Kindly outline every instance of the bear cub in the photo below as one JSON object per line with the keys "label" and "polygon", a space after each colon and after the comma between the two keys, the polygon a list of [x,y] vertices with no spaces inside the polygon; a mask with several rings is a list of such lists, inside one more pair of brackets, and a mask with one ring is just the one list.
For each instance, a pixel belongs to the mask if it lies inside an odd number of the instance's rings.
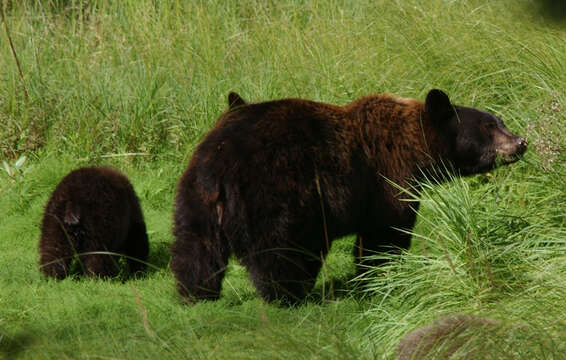
{"label": "bear cub", "polygon": [[92,253],[96,252],[111,252],[127,256],[126,261],[132,273],[144,269],[149,247],[145,224],[140,206],[132,185],[124,174],[110,167],[87,167],[72,171],[57,185],[47,204],[43,215],[39,245],[40,259],[40,269],[45,276],[62,279],[68,276],[72,259],[77,258],[81,268],[86,275],[97,277],[113,277],[119,273],[118,256]]}
{"label": "bear cub", "polygon": [[471,108],[453,105],[444,92],[433,88],[424,102],[385,94],[363,97],[343,107],[299,99],[287,99],[249,104],[234,92],[229,95],[229,110],[223,114],[195,151],[185,172],[178,183],[175,208],[171,267],[176,279],[179,293],[189,301],[218,298],[229,255],[235,254],[250,273],[252,282],[265,300],[292,303],[302,300],[312,287],[333,239],[350,234],[358,235],[354,256],[360,272],[367,265],[379,265],[379,260],[369,260],[366,256],[381,252],[409,249],[411,236],[397,229],[411,230],[414,225],[418,203],[402,201],[396,185],[404,187],[416,185],[423,175],[440,175],[440,182],[452,175],[471,175],[488,171],[500,165],[517,161],[527,148],[527,140],[511,133],[496,115]]}

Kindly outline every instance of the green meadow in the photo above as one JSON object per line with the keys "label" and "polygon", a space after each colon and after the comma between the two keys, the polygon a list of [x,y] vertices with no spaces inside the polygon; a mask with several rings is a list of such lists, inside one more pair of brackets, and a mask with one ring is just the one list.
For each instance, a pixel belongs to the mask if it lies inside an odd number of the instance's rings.
{"label": "green meadow", "polygon": [[[494,319],[500,324],[497,334],[467,345],[451,359],[463,358],[467,351],[479,351],[488,359],[566,359],[566,22],[559,17],[565,9],[551,1],[521,0],[364,0],[198,1],[162,0],[3,0],[0,39],[0,342],[0,359],[395,359],[398,341],[407,333],[442,316],[466,313]],[[234,90],[250,101],[297,97],[343,105],[367,94],[387,92],[401,96],[423,99],[431,88],[442,88],[455,103],[487,110],[500,116],[510,130],[529,139],[529,149],[521,161],[479,176],[456,178],[443,185],[424,184],[420,194],[405,190],[406,201],[422,201],[411,249],[354,280],[353,237],[336,240],[312,293],[304,304],[290,308],[264,303],[257,295],[244,268],[232,258],[220,300],[187,305],[178,297],[169,265],[173,204],[177,181],[185,169],[193,151],[227,106],[227,94]],[[116,166],[130,177],[143,209],[150,242],[149,270],[136,278],[121,277],[105,281],[76,277],[57,282],[40,277],[38,247],[42,211],[56,184],[72,169],[93,164]]]}

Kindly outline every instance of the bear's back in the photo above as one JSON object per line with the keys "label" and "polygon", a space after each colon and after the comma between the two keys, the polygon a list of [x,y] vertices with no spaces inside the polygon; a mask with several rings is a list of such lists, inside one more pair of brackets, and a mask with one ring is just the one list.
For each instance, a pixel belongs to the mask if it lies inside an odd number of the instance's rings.
{"label": "bear's back", "polygon": [[130,194],[133,189],[128,179],[118,171],[108,167],[87,167],[74,170],[62,179],[53,192],[50,202],[60,202],[70,200],[90,204],[103,203],[110,204],[119,201],[124,201],[128,203]]}
{"label": "bear's back", "polygon": [[50,214],[54,214],[62,221],[68,225],[74,225],[89,228],[98,228],[102,227],[119,228],[119,233],[125,233],[132,212],[137,205],[137,200],[132,186],[126,176],[114,169],[107,167],[88,167],[75,170],[68,174],[55,188],[46,206],[44,220],[51,219]]}
{"label": "bear's back", "polygon": [[189,166],[200,172],[212,171],[211,176],[219,176],[236,168],[244,167],[258,171],[269,163],[271,167],[289,169],[293,167],[300,167],[303,162],[325,152],[326,148],[336,142],[337,131],[336,124],[340,122],[345,112],[341,107],[299,99],[284,99],[270,102],[248,104],[229,111],[222,115],[214,127],[196,149]]}

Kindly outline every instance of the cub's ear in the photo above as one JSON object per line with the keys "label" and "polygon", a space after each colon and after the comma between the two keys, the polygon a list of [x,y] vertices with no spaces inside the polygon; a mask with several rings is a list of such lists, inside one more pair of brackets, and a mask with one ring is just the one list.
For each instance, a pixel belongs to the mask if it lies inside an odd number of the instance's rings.
{"label": "cub's ear", "polygon": [[72,201],[67,201],[65,208],[65,212],[63,220],[63,222],[69,225],[77,225],[80,221],[81,216],[80,215],[80,210],[79,206],[75,203],[70,202]]}
{"label": "cub's ear", "polygon": [[454,115],[455,111],[453,106],[450,101],[448,97],[443,91],[436,89],[431,89],[428,94],[425,101],[425,111],[429,116],[435,123],[440,124],[447,120]]}
{"label": "cub's ear", "polygon": [[238,107],[245,106],[247,103],[240,95],[234,92],[230,92],[228,96],[228,102],[230,111],[231,110],[235,109]]}

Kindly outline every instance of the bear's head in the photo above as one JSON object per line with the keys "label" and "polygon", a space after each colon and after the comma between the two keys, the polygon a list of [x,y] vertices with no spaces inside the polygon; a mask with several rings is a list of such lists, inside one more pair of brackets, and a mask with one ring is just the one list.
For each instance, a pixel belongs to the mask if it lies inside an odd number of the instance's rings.
{"label": "bear's head", "polygon": [[447,153],[444,160],[448,160],[455,170],[462,175],[468,175],[486,172],[500,165],[512,163],[518,160],[527,148],[527,140],[512,133],[508,130],[501,119],[492,114],[471,108],[453,105],[446,94],[440,90],[434,89],[428,93],[425,102],[425,112],[444,143]]}

